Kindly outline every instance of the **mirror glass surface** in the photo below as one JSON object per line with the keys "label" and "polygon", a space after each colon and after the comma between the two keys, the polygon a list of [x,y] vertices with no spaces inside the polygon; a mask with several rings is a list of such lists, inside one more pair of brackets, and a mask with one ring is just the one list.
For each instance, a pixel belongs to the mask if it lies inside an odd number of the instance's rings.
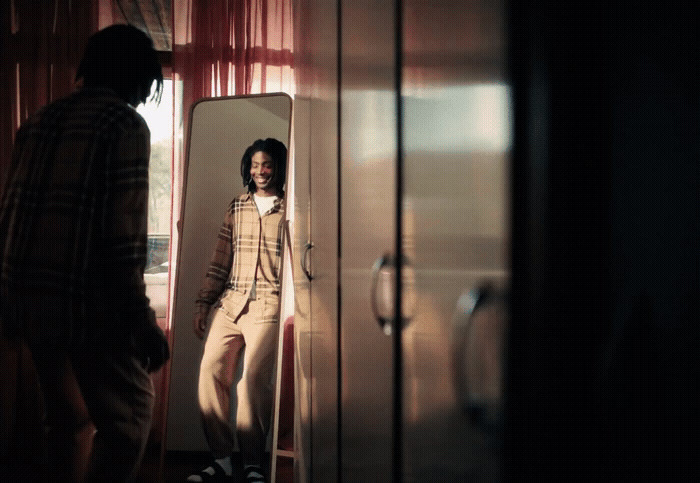
{"label": "mirror glass surface", "polygon": [[166,449],[178,451],[209,451],[201,426],[197,398],[197,383],[203,343],[193,332],[193,316],[195,312],[195,301],[213,252],[218,232],[228,206],[235,196],[245,192],[240,172],[241,159],[245,149],[256,140],[271,137],[282,141],[289,149],[291,98],[286,94],[263,94],[257,95],[200,99],[194,104],[191,111],[187,161],[184,173],[179,247],[176,262],[172,323],[174,333],[167,424]]}

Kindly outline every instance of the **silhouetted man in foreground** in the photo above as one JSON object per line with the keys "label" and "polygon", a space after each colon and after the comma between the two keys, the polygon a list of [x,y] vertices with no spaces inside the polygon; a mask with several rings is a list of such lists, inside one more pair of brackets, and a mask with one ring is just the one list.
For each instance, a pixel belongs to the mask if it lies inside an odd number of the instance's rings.
{"label": "silhouetted man in foreground", "polygon": [[0,251],[2,258],[0,285],[0,312],[3,330],[11,337],[23,337],[30,347],[39,375],[47,412],[48,456],[47,475],[52,480],[128,481],[138,467],[150,429],[154,392],[149,372],[159,369],[169,357],[168,347],[145,292],[143,273],[147,258],[147,213],[150,130],[134,108],[147,100],[155,80],[158,98],[163,84],[162,70],[151,40],[134,26],[114,25],[95,34],[89,40],[76,77],[83,85],[74,93],[41,109],[21,126],[16,136],[11,167],[0,205]]}

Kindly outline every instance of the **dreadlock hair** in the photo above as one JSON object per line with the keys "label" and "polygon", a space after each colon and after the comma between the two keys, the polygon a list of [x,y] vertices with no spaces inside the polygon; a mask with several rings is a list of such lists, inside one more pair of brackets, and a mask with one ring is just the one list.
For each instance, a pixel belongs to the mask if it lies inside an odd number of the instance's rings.
{"label": "dreadlock hair", "polygon": [[272,138],[263,139],[259,139],[246,149],[242,157],[241,164],[241,173],[243,180],[243,185],[253,194],[256,190],[256,185],[250,174],[253,155],[258,152],[263,152],[269,155],[273,162],[273,166],[272,183],[275,188],[276,195],[280,197],[284,197],[284,187],[286,179],[287,149],[283,143],[276,139]]}

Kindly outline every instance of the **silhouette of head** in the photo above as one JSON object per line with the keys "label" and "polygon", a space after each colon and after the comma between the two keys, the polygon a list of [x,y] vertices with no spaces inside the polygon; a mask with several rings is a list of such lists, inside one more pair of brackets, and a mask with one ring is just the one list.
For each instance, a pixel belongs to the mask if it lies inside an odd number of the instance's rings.
{"label": "silhouette of head", "polygon": [[157,84],[152,99],[159,101],[162,92],[163,80],[161,65],[152,41],[145,33],[133,26],[120,24],[110,26],[97,32],[89,38],[84,54],[77,71],[76,80],[83,79],[83,87],[105,87],[113,89],[120,98],[135,107],[139,104],[147,102],[154,80]]}

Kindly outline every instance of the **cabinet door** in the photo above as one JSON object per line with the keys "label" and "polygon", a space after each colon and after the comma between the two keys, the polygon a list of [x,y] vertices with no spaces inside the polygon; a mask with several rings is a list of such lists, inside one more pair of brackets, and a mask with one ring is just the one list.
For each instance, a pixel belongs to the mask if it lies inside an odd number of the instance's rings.
{"label": "cabinet door", "polygon": [[341,466],[343,481],[391,481],[392,474],[393,388],[393,350],[391,338],[384,333],[371,309],[372,268],[378,259],[395,250],[396,186],[396,120],[394,7],[393,2],[365,0],[341,1],[341,72],[340,189],[341,211],[340,289],[341,305],[340,323],[341,399]]}
{"label": "cabinet door", "polygon": [[[469,299],[471,290],[486,282],[493,283],[497,292],[508,280],[508,153],[510,144],[509,93],[504,78],[504,12],[501,2],[483,2],[403,0],[403,65],[401,90],[403,109],[402,205],[406,241],[404,245],[414,283],[416,302],[411,321],[403,331],[403,474],[405,481],[493,481],[498,475],[499,379],[504,313],[499,306],[489,318],[476,321],[469,312]],[[485,326],[468,326],[483,321]]]}
{"label": "cabinet door", "polygon": [[[397,477],[410,481],[493,479],[499,468],[496,433],[489,433],[482,421],[470,421],[454,370],[458,301],[485,280],[502,287],[509,279],[506,258],[508,243],[507,155],[510,144],[508,88],[503,79],[503,12],[500,3],[424,2],[409,0],[402,2],[399,20],[395,3],[369,0],[342,1],[332,7],[309,0],[299,2],[298,31],[306,32],[297,49],[300,95],[308,97],[308,146],[296,148],[308,156],[308,171],[301,172],[309,194],[308,220],[297,217],[299,253],[314,279],[300,284],[307,309],[299,302],[297,329],[299,358],[305,362],[299,378],[303,451],[302,461],[315,481],[390,481]],[[398,336],[388,333],[377,317],[391,318],[393,304],[400,299],[407,325]],[[404,260],[399,294],[390,261],[386,271],[376,270],[381,261]],[[402,46],[402,85],[397,89],[397,49]],[[397,19],[403,23],[402,42],[396,43]],[[403,129],[399,131],[399,112],[403,113]],[[302,257],[307,240],[314,244]]]}
{"label": "cabinet door", "polygon": [[295,53],[297,78],[297,95],[295,99],[295,183],[296,191],[294,276],[296,304],[295,319],[297,407],[296,481],[335,481],[338,473],[338,389],[339,385],[338,362],[338,161],[337,4],[323,0],[305,0],[299,2],[296,11]]}

